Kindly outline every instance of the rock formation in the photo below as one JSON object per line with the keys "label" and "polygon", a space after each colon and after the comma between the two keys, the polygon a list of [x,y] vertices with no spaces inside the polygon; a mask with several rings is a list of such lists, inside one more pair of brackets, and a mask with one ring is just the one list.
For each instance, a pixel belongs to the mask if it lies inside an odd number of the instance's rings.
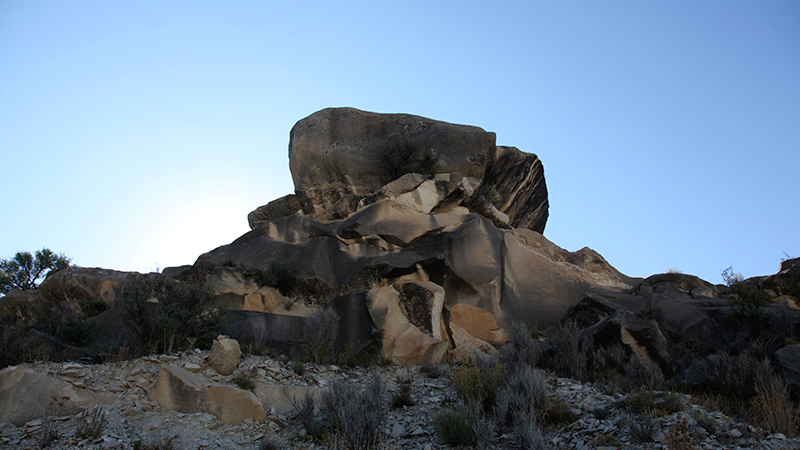
{"label": "rock formation", "polygon": [[[384,333],[383,355],[397,363],[441,363],[450,351],[466,343],[485,354],[503,341],[503,327],[516,320],[539,326],[553,325],[594,286],[617,290],[630,288],[633,281],[621,274],[589,248],[571,254],[542,237],[548,213],[547,193],[542,165],[537,156],[495,144],[495,135],[476,127],[457,125],[404,114],[377,114],[349,108],[324,109],[298,122],[291,131],[289,153],[295,193],[256,209],[247,217],[252,230],[232,243],[200,256],[191,271],[205,276],[210,287],[240,309],[262,314],[287,314],[283,305],[297,305],[297,315],[307,315],[311,309],[328,306],[346,311],[350,337],[341,336],[336,342],[361,348],[376,329]],[[250,267],[266,270],[277,261],[290,263],[294,280],[278,292],[261,286],[245,274]],[[435,155],[435,163],[424,167],[426,155]],[[465,317],[451,312],[470,311]],[[462,358],[474,352],[461,350]],[[251,312],[247,324],[255,323]]]}

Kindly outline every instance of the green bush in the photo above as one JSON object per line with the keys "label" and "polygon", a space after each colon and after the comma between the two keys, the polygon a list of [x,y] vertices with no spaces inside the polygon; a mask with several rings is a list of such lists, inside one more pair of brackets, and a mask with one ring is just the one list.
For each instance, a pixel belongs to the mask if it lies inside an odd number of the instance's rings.
{"label": "green bush", "polygon": [[498,192],[493,184],[481,184],[476,190],[473,194],[472,198],[475,203],[480,203],[482,200],[496,207],[502,204],[503,199],[499,192]]}
{"label": "green bush", "polygon": [[566,402],[558,398],[551,398],[543,415],[543,422],[547,425],[570,424],[576,421],[579,417]]}
{"label": "green bush", "polygon": [[376,152],[379,166],[386,174],[389,181],[395,180],[404,174],[409,172],[414,165],[418,157],[418,151],[411,145],[406,137],[400,134],[392,134],[383,142],[377,147]]}
{"label": "green bush", "polygon": [[238,372],[232,377],[231,382],[239,388],[245,390],[251,391],[255,389],[255,384],[253,380],[242,372]]}
{"label": "green bush", "polygon": [[156,350],[161,343],[164,353],[170,353],[177,342],[178,348],[186,348],[191,346],[208,347],[221,330],[222,317],[221,310],[207,308],[211,293],[199,285],[183,284],[162,275],[146,276],[137,274],[131,274],[119,298],[123,320],[136,334],[144,350]]}
{"label": "green bush", "polygon": [[743,282],[738,282],[731,286],[730,292],[734,295],[728,301],[729,310],[726,319],[732,324],[744,330],[756,335],[763,331],[769,327],[769,322],[763,310],[769,300],[769,297],[764,290],[757,286],[748,285]]}
{"label": "green bush", "polygon": [[463,399],[469,403],[476,404],[482,407],[484,411],[490,411],[494,405],[498,392],[504,386],[505,371],[504,366],[496,363],[486,364],[476,364],[462,365],[452,369],[450,374],[453,385],[455,389]]}
{"label": "green bush", "polygon": [[683,410],[684,406],[683,396],[681,394],[669,392],[643,391],[638,391],[628,395],[621,403],[623,409],[635,414],[641,414],[650,413],[656,416],[661,417],[675,413]]}
{"label": "green bush", "polygon": [[432,417],[432,424],[437,436],[447,445],[460,445],[470,443],[475,437],[476,414],[471,408],[461,408],[453,409],[445,409],[438,412]]}
{"label": "green bush", "polygon": [[416,170],[418,173],[426,175],[434,175],[438,166],[440,162],[439,158],[435,150],[429,149],[422,152],[421,157]]}
{"label": "green bush", "polygon": [[291,265],[276,261],[272,261],[262,268],[257,268],[249,266],[243,268],[243,275],[248,278],[252,279],[259,287],[273,287],[278,289],[282,295],[288,295],[295,282],[295,269]]}

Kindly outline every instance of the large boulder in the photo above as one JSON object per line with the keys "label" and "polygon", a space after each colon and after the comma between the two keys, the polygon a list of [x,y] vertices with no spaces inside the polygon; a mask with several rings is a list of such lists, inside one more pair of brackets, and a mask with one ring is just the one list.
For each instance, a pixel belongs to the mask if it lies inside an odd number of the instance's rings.
{"label": "large boulder", "polygon": [[[405,290],[407,296],[403,301],[399,292],[391,286],[375,288],[369,292],[369,313],[376,326],[382,333],[382,351],[383,357],[395,364],[440,364],[445,361],[450,344],[446,334],[442,336],[441,321],[442,301],[425,302],[425,297],[434,297],[437,290],[429,291],[432,296],[420,295],[415,299],[408,299],[409,294],[426,288],[418,285],[413,288]],[[411,315],[418,326],[411,322],[406,314]],[[433,337],[434,328],[439,336]]]}
{"label": "large boulder", "polygon": [[450,311],[450,329],[456,326],[464,330],[474,337],[495,346],[501,345],[508,341],[509,335],[496,322],[493,315],[489,312],[480,308],[463,304],[455,304]]}
{"label": "large boulder", "polygon": [[30,369],[12,366],[0,371],[0,423],[8,422],[20,427],[30,420],[41,419],[50,414],[68,415],[77,413],[97,404],[109,404],[115,400],[116,396],[112,394],[94,392],[88,389],[80,388],[55,377],[35,372]]}
{"label": "large boulder", "polygon": [[220,375],[230,375],[237,369],[240,362],[242,353],[238,341],[227,336],[222,335],[217,337],[213,343],[207,360],[208,364],[216,370]]}
{"label": "large boulder", "polygon": [[251,229],[255,228],[259,222],[268,221],[294,214],[303,207],[295,194],[291,194],[270,202],[266,205],[260,207],[248,214],[248,223]]}
{"label": "large boulder", "polygon": [[682,368],[678,361],[679,351],[667,334],[656,321],[641,317],[630,311],[621,310],[614,313],[599,323],[583,331],[581,337],[583,339],[591,338],[594,345],[601,347],[608,347],[619,343],[631,353],[644,360],[657,364],[665,374],[672,375]]}
{"label": "large boulder", "polygon": [[778,371],[786,381],[790,389],[794,395],[800,397],[800,345],[790,345],[777,350],[774,355],[775,364]]}
{"label": "large boulder", "polygon": [[499,196],[499,210],[508,215],[510,225],[519,228],[525,228],[543,233],[549,213],[548,195],[545,181],[543,165],[536,155],[523,152],[513,147],[498,146],[491,156],[483,178],[483,184],[494,188]]}
{"label": "large boulder", "polygon": [[258,421],[263,420],[266,416],[262,403],[252,392],[242,390],[232,386],[216,385],[204,378],[173,365],[166,364],[161,366],[157,379],[147,390],[148,399],[157,403],[163,407],[185,413],[203,412],[213,414],[223,422],[238,425],[248,418]]}
{"label": "large boulder", "polygon": [[40,285],[38,290],[43,298],[51,302],[65,302],[76,303],[82,299],[100,301],[110,305],[119,295],[130,273],[100,268],[71,267],[54,273]]}
{"label": "large boulder", "polygon": [[[462,177],[482,178],[488,157],[495,148],[495,134],[473,126],[457,125],[407,114],[380,114],[349,108],[328,108],[315,113],[297,122],[291,131],[289,149],[290,168],[295,188],[307,213],[316,213],[318,207],[325,209],[337,201],[345,194],[367,195],[373,193],[395,177],[388,173],[381,156],[392,135],[398,136],[418,155],[427,150],[435,151],[439,161],[436,171],[442,173],[458,172]],[[399,168],[397,175],[413,171],[418,165],[418,158],[413,158]]]}

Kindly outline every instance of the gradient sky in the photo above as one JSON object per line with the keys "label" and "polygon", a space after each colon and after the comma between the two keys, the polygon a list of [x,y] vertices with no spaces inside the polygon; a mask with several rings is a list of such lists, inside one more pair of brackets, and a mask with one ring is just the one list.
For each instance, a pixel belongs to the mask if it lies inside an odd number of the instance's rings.
{"label": "gradient sky", "polygon": [[498,143],[537,154],[544,164],[551,208],[544,236],[572,252],[588,245],[627,275],[644,277],[673,268],[719,284],[721,270],[730,266],[747,277],[775,273],[784,254],[800,256],[798,178],[800,163],[800,1],[565,1],[475,2],[69,1],[3,0],[0,4],[0,152],[2,156],[0,258],[45,247],[71,256],[76,265],[138,271],[193,263],[200,254],[230,242],[248,230],[246,213],[293,190],[287,155],[289,132],[295,122],[325,107],[344,106],[385,113],[404,112],[496,131]]}

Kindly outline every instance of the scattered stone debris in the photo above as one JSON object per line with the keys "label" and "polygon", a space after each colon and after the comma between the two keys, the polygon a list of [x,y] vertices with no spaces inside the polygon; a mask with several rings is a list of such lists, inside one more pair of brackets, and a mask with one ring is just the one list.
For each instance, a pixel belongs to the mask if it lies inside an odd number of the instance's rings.
{"label": "scattered stone debris", "polygon": [[[326,443],[309,440],[298,420],[293,417],[292,398],[301,398],[308,392],[314,397],[335,378],[366,387],[372,372],[380,375],[384,388],[383,400],[387,410],[382,449],[447,449],[438,439],[429,420],[438,409],[455,406],[460,401],[447,375],[448,365],[438,367],[437,377],[431,377],[431,367],[419,366],[361,367],[351,368],[306,363],[300,376],[287,360],[252,355],[242,358],[237,370],[232,375],[222,375],[207,363],[208,351],[193,350],[174,355],[151,356],[127,361],[94,365],[67,363],[37,362],[7,368],[1,372],[0,411],[7,412],[9,395],[15,388],[8,375],[23,372],[67,391],[84,391],[104,397],[105,403],[68,399],[60,406],[41,396],[13,397],[17,410],[39,411],[39,417],[30,417],[23,422],[11,423],[6,417],[0,425],[0,448],[40,449],[41,438],[46,428],[57,436],[48,447],[54,449],[133,449],[135,443],[170,443],[178,449],[257,449],[268,440],[280,443],[284,448],[322,449],[331,448]],[[683,395],[684,410],[656,419],[658,430],[652,434],[652,442],[633,442],[620,405],[626,395],[603,393],[593,385],[548,374],[548,385],[551,395],[565,402],[579,418],[569,425],[545,428],[545,444],[548,448],[578,450],[623,448],[638,449],[669,449],[669,441],[676,433],[689,431],[696,444],[693,448],[706,450],[751,448],[776,450],[800,448],[800,440],[777,433],[772,434],[715,411],[707,411],[692,402],[691,396]],[[182,406],[164,407],[156,396],[150,395],[164,378],[175,378],[177,374],[189,380],[193,390],[208,401],[207,390],[215,388],[225,392],[234,400],[219,400],[216,408],[195,399]],[[94,408],[101,408],[107,424],[97,439],[76,439],[76,430]],[[517,448],[513,435],[494,436],[489,449]],[[405,386],[409,386],[411,401],[400,407],[391,407],[392,397]],[[249,377],[255,386],[251,392],[240,389],[233,383],[236,376]],[[704,429],[695,418],[701,413],[714,426]],[[256,399],[257,404],[244,408],[242,400]],[[239,414],[233,419],[219,412],[230,407],[228,414]],[[186,396],[186,385],[172,393]],[[679,424],[687,424],[682,432]]]}

